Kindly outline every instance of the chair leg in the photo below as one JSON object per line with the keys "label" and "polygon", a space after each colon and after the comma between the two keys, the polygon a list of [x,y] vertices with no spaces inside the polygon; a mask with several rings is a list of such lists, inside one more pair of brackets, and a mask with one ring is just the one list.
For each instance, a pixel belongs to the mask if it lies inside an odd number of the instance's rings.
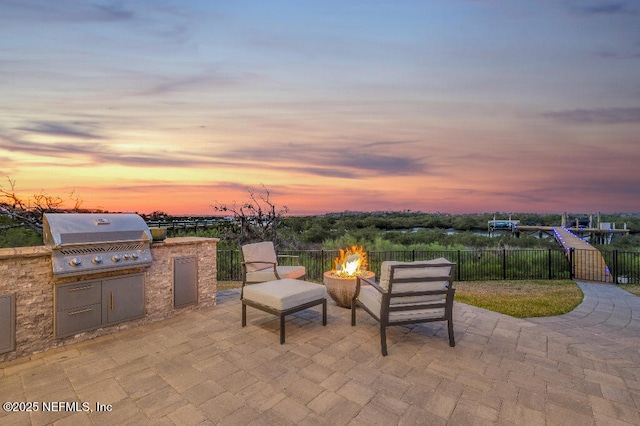
{"label": "chair leg", "polygon": [[352,301],[351,306],[351,326],[355,326],[356,324],[356,302]]}
{"label": "chair leg", "polygon": [[245,327],[246,325],[246,306],[243,302],[242,304],[242,327]]}
{"label": "chair leg", "polygon": [[386,333],[386,327],[381,324],[380,326],[381,346],[381,351],[383,356],[387,356],[388,352],[387,353]]}
{"label": "chair leg", "polygon": [[326,299],[324,299],[322,305],[323,324],[323,326],[326,326],[327,322],[327,304]]}
{"label": "chair leg", "polygon": [[285,342],[285,318],[284,314],[280,314],[280,344],[284,344]]}
{"label": "chair leg", "polygon": [[451,347],[454,347],[455,345],[454,333],[453,326],[453,322],[452,320],[448,320],[448,325],[449,343]]}

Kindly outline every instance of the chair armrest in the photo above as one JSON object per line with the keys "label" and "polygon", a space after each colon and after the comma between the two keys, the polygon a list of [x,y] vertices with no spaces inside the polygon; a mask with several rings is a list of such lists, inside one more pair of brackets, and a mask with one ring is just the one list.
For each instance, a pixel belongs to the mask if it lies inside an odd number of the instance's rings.
{"label": "chair armrest", "polygon": [[357,279],[357,291],[355,292],[359,293],[360,285],[360,281],[364,281],[365,283],[370,285],[374,288],[379,292],[385,294],[383,293],[387,293],[387,291],[383,289],[376,283],[374,279],[368,278],[366,278],[358,276]]}

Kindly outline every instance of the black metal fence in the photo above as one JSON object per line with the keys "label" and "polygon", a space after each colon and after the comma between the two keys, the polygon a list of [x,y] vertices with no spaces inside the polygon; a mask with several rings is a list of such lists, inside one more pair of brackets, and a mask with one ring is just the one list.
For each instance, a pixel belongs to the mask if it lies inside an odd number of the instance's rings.
{"label": "black metal fence", "polygon": [[[583,254],[578,250],[569,253],[561,249],[521,249],[515,250],[499,249],[497,250],[471,250],[425,251],[415,250],[380,252],[367,252],[369,269],[379,276],[381,262],[386,261],[408,261],[429,260],[443,257],[458,264],[456,281],[511,280],[550,280],[574,278],[574,259]],[[622,252],[615,250],[602,253],[607,265],[609,279],[616,283],[640,283],[640,252]],[[299,256],[300,263],[306,267],[308,280],[321,282],[325,271],[333,269],[338,250],[316,250],[314,251],[282,251],[277,254]],[[241,281],[241,266],[242,258],[240,250],[218,250],[217,255],[218,281]],[[594,274],[592,281],[605,280],[598,277],[605,275]]]}
{"label": "black metal fence", "polygon": [[615,284],[631,284],[640,283],[640,253],[636,252],[624,252],[616,250],[611,251],[601,251]]}

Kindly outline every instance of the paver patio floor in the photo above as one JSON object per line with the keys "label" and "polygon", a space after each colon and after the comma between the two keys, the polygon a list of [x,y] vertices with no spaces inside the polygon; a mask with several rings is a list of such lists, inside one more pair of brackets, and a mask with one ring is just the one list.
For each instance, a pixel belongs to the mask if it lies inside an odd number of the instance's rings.
{"label": "paver patio floor", "polygon": [[[1,424],[223,424],[227,425],[266,424],[364,424],[505,424],[538,425],[640,424],[640,299],[608,284],[580,284],[586,298],[576,310],[564,316],[521,320],[459,303],[454,306],[455,349],[448,346],[445,323],[388,328],[389,356],[381,357],[378,325],[366,314],[358,311],[358,326],[350,326],[350,311],[328,302],[328,325],[323,328],[319,308],[287,316],[285,345],[279,345],[277,318],[249,307],[247,328],[240,327],[241,309],[238,290],[218,292],[218,306],[185,313],[172,319],[127,330],[0,365],[0,396],[2,401],[39,402],[40,410],[29,413],[0,413]],[[92,412],[70,411],[55,401],[87,403]],[[109,411],[96,411],[97,402],[111,407]],[[50,404],[44,412],[43,402]]]}

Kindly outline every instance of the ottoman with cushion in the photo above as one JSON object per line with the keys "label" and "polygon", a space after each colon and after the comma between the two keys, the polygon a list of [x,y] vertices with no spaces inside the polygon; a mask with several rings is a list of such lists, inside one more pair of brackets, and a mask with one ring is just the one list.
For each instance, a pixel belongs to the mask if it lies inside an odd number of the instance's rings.
{"label": "ottoman with cushion", "polygon": [[242,327],[246,327],[246,309],[247,305],[280,317],[280,344],[285,343],[285,327],[284,316],[322,304],[323,325],[326,325],[326,289],[323,285],[295,279],[286,278],[284,279],[243,286],[241,294],[242,308]]}

